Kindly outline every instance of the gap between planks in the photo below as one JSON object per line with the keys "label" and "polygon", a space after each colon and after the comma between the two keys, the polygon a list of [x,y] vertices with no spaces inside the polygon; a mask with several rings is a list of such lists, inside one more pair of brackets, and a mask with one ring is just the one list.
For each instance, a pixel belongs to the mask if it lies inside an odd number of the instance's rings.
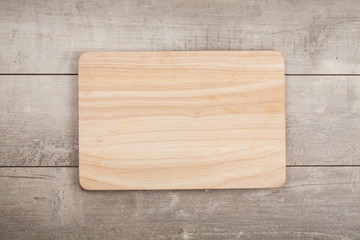
{"label": "gap between planks", "polygon": [[[0,76],[54,76],[76,76],[79,74],[75,73],[0,73]],[[351,76],[360,76],[360,74],[285,74],[285,76],[340,76],[344,77]]]}
{"label": "gap between planks", "polygon": [[[324,167],[328,168],[347,167],[360,167],[360,165],[286,165],[287,168],[311,168],[311,167],[315,168]],[[78,166],[0,166],[0,170],[2,168],[78,168]]]}

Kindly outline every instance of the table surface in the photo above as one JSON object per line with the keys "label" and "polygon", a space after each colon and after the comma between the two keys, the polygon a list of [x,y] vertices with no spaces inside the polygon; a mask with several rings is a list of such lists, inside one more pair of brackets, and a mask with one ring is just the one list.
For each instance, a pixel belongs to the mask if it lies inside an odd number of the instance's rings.
{"label": "table surface", "polygon": [[[256,1],[189,1],[89,1],[14,1],[6,0],[1,3],[0,16],[0,145],[0,239],[241,239],[293,239],[302,238],[325,239],[360,239],[360,17],[360,2],[356,0],[342,1],[329,0],[279,1],[260,0]],[[270,50],[281,51],[285,57],[286,79],[287,179],[285,186],[278,189],[236,190],[149,191],[117,191],[91,192],[81,189],[78,178],[77,61],[82,52],[91,51]]]}

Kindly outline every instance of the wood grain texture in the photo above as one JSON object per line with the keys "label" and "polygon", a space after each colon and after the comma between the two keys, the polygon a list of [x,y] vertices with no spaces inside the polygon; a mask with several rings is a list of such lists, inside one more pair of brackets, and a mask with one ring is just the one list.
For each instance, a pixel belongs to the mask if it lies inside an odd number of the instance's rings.
{"label": "wood grain texture", "polygon": [[[287,122],[287,165],[338,165],[334,167],[293,167],[288,169],[287,185],[282,189],[252,190],[87,192],[79,189],[77,168],[24,168],[20,166],[78,166],[77,145],[77,76],[0,76],[0,166],[17,166],[0,168],[0,239],[244,239],[359,239],[359,167],[339,167],[339,165],[360,165],[360,120],[360,77],[299,76],[286,78],[287,96],[286,100]],[[239,50],[266,49],[278,50],[285,55],[287,74],[343,74],[360,73],[359,60],[360,2],[356,0],[339,1],[333,0],[301,1],[241,0],[177,1],[145,0],[64,1],[52,0],[44,1],[2,0],[0,6],[0,73],[77,73],[77,60],[81,53],[87,51]]]}
{"label": "wood grain texture", "polygon": [[261,188],[281,186],[285,181],[285,91],[284,58],[278,51],[239,51],[195,52],[128,52],[84,53],[79,60],[79,159],[80,183],[86,190],[168,189]]}
{"label": "wood grain texture", "polygon": [[307,168],[293,167],[287,169],[287,182],[283,188],[275,189],[241,190],[204,190],[180,191],[83,191],[78,184],[78,168],[0,168],[0,239],[7,239],[174,239],[300,239],[360,239],[360,223],[360,167],[313,167]]}
{"label": "wood grain texture", "polygon": [[[78,139],[77,92],[77,76],[0,76],[0,139],[0,166],[78,166]],[[360,77],[292,76],[286,76],[286,114],[287,136],[287,165],[360,165],[360,120]]]}
{"label": "wood grain texture", "polygon": [[286,80],[286,94],[287,140],[287,164],[304,165],[360,165],[360,76],[356,77],[288,77]]}
{"label": "wood grain texture", "polygon": [[219,50],[278,50],[284,54],[286,61],[286,71],[291,74],[328,73],[360,73],[360,53],[359,49],[360,19],[360,5],[358,0],[338,1],[334,0],[304,1],[273,1],[269,0],[231,1],[213,0],[209,1],[173,0],[164,2],[160,0],[142,1],[143,0],[103,1],[69,1],[50,0],[45,2],[16,0],[2,0],[0,11],[0,46],[9,46],[0,48],[0,73],[77,73],[77,59],[83,51],[140,51]]}
{"label": "wood grain texture", "polygon": [[72,166],[78,164],[78,125],[77,102],[77,76],[0,76],[0,166]]}

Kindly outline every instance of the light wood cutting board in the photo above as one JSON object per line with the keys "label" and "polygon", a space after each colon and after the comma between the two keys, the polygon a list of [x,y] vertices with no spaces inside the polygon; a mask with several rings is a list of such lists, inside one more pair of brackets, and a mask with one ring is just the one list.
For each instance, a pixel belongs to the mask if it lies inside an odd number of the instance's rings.
{"label": "light wood cutting board", "polygon": [[285,97],[284,60],[282,55],[275,51],[209,51],[203,52],[92,52],[82,54],[79,60],[79,171],[80,183],[83,188],[90,190],[171,189],[261,188],[278,187],[284,183],[286,177],[285,158]]}

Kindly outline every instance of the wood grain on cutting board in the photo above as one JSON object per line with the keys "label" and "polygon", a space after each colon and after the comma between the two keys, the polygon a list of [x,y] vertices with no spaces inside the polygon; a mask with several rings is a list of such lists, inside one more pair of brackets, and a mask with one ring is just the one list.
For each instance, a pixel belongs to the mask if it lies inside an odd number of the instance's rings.
{"label": "wood grain on cutting board", "polygon": [[285,114],[284,59],[280,53],[273,51],[220,51],[216,52],[132,52],[84,53],[79,59],[79,160],[80,182],[83,187],[90,190],[141,189],[201,189],[224,188],[260,188],[281,186],[285,180]]}

